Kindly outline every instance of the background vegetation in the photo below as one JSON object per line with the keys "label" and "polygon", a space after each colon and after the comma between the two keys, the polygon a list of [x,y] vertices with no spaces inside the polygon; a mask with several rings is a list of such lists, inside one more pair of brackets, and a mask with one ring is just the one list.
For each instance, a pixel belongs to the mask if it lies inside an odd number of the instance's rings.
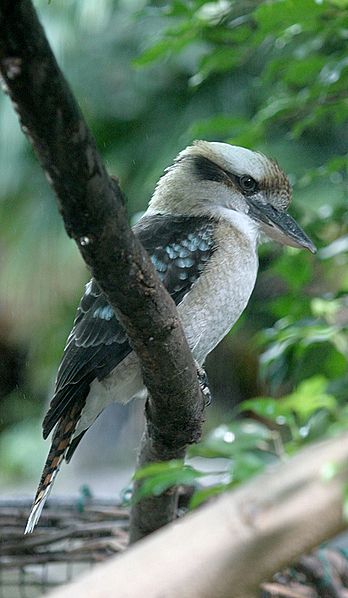
{"label": "background vegetation", "polygon": [[[127,196],[130,219],[136,219],[145,208],[157,179],[179,150],[196,138],[227,141],[263,151],[277,159],[293,181],[294,199],[291,211],[320,248],[317,256],[267,243],[260,249],[260,273],[253,297],[239,324],[209,359],[207,366],[215,402],[208,414],[207,429],[211,429],[204,443],[193,450],[195,456],[221,457],[219,487],[240,482],[271,460],[292,452],[304,443],[346,427],[348,416],[346,404],[348,341],[347,201],[348,83],[348,0],[206,1],[80,0],[64,2],[40,0],[36,3],[54,50],[89,122],[111,173],[118,173]],[[38,476],[44,450],[37,450],[40,420],[87,275],[74,244],[66,237],[47,183],[20,129],[7,97],[0,97],[0,353],[0,451],[3,475],[7,480]],[[158,491],[177,479],[191,481],[202,476],[196,462],[195,469],[174,463],[169,470],[156,469],[147,486]],[[240,412],[253,413],[256,420],[235,420]],[[204,490],[193,499],[197,502],[212,490]]]}

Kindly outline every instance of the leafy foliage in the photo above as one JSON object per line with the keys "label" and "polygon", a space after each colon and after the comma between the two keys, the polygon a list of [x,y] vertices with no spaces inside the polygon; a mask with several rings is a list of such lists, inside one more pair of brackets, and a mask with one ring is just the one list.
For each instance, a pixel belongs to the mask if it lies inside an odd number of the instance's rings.
{"label": "leafy foliage", "polygon": [[[246,481],[263,470],[268,465],[285,459],[307,443],[341,431],[347,427],[348,410],[346,405],[340,405],[336,397],[327,391],[327,380],[322,376],[315,376],[302,382],[295,391],[279,399],[268,397],[259,397],[245,401],[240,406],[241,411],[246,412],[259,419],[243,419],[219,426],[210,432],[200,444],[191,448],[189,455],[192,465],[188,465],[181,461],[153,464],[137,471],[134,479],[145,480],[133,500],[159,494],[174,485],[195,485],[195,491],[190,502],[190,507],[195,508],[211,497]],[[200,465],[196,466],[197,458]]]}
{"label": "leafy foliage", "polygon": [[[308,0],[298,3],[287,0],[270,2],[231,2],[227,1],[207,2],[194,0],[190,2],[172,2],[163,9],[170,24],[155,45],[146,50],[137,61],[137,65],[144,65],[179,52],[191,45],[196,46],[197,58],[191,80],[192,86],[198,86],[214,75],[233,72],[235,78],[243,71],[247,76],[246,88],[253,90],[253,117],[251,122],[245,119],[238,122],[241,132],[237,137],[239,142],[257,144],[265,135],[270,126],[286,123],[290,127],[293,137],[297,137],[310,130],[317,130],[327,117],[332,125],[345,122],[347,115],[346,91],[347,87],[348,66],[346,55],[347,6],[326,0],[322,2]],[[228,117],[221,121],[215,115],[208,125],[228,126]],[[229,124],[234,128],[237,122],[234,116]]]}
{"label": "leafy foliage", "polygon": [[[337,432],[347,427],[347,248],[347,127],[348,109],[347,92],[348,62],[346,57],[348,16],[348,2],[331,0],[295,2],[284,0],[269,2],[205,2],[193,0],[188,3],[173,1],[163,9],[168,24],[155,43],[136,62],[142,66],[196,49],[196,59],[192,67],[189,83],[194,90],[209,85],[215,88],[221,79],[234,90],[233,108],[194,122],[190,128],[191,136],[214,138],[219,137],[238,144],[263,148],[265,141],[282,152],[285,148],[297,199],[300,195],[302,218],[321,248],[316,261],[301,252],[289,249],[272,255],[266,251],[261,254],[262,275],[270,287],[277,286],[281,291],[267,299],[262,307],[255,298],[248,309],[249,319],[262,316],[264,328],[257,336],[260,353],[260,376],[264,387],[280,398],[262,396],[242,402],[240,408],[258,421],[243,420],[221,426],[212,431],[200,445],[190,450],[192,456],[225,463],[223,474],[210,463],[208,478],[198,468],[196,482],[203,484],[194,495],[190,506],[196,506],[206,499],[249,478],[271,461],[291,454],[305,443]],[[185,483],[176,467],[176,483]]]}

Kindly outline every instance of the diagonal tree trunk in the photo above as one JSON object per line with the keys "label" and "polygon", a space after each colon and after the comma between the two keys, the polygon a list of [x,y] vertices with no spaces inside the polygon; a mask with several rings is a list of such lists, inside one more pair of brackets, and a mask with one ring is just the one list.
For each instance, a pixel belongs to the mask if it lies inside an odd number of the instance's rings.
{"label": "diagonal tree trunk", "polygon": [[[96,147],[95,141],[57,64],[30,0],[0,0],[0,69],[5,90],[9,95],[17,112],[23,131],[27,134],[55,192],[68,235],[74,239],[87,265],[118,315],[140,360],[145,384],[148,388],[147,423],[142,448],[141,462],[183,457],[187,444],[197,441],[200,437],[204,405],[197,378],[196,369],[173,302],[160,282],[146,253],[129,228],[123,197],[117,180],[109,177]],[[132,538],[136,539],[156,529],[172,519],[175,513],[175,493],[171,492],[136,506],[133,515]]]}

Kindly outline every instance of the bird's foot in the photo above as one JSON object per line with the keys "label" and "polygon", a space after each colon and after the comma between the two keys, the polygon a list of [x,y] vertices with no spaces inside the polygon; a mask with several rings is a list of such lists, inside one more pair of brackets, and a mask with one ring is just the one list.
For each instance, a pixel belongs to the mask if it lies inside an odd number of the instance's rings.
{"label": "bird's foot", "polygon": [[196,362],[198,380],[199,382],[201,391],[205,401],[205,405],[206,407],[210,405],[212,401],[212,397],[208,384],[208,380],[207,375],[205,371],[202,366],[201,366]]}

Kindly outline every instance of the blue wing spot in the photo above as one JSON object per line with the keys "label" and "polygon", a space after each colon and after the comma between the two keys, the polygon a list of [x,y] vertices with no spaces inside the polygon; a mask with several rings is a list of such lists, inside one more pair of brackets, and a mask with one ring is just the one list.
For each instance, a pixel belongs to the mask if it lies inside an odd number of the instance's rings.
{"label": "blue wing spot", "polygon": [[180,259],[181,258],[185,258],[189,257],[190,253],[190,252],[187,248],[183,247],[181,247],[178,253]]}
{"label": "blue wing spot", "polygon": [[175,262],[176,265],[180,268],[187,268],[191,267],[194,263],[194,262],[192,258],[177,258]]}
{"label": "blue wing spot", "polygon": [[175,259],[177,257],[177,253],[174,248],[173,246],[169,245],[167,246],[166,246],[165,250],[167,254],[170,259]]}
{"label": "blue wing spot", "polygon": [[197,250],[199,242],[199,239],[195,238],[197,239],[191,240],[188,247],[191,252],[195,252]]}
{"label": "blue wing spot", "polygon": [[95,310],[93,314],[93,318],[99,318],[107,321],[111,320],[114,315],[114,313],[112,307],[108,305],[102,307],[100,307]]}
{"label": "blue wing spot", "polygon": [[203,239],[201,239],[198,245],[198,247],[200,251],[208,251],[209,249],[209,244]]}
{"label": "blue wing spot", "polygon": [[155,255],[151,255],[151,260],[157,272],[162,273],[166,271],[167,269],[167,264],[160,259]]}

